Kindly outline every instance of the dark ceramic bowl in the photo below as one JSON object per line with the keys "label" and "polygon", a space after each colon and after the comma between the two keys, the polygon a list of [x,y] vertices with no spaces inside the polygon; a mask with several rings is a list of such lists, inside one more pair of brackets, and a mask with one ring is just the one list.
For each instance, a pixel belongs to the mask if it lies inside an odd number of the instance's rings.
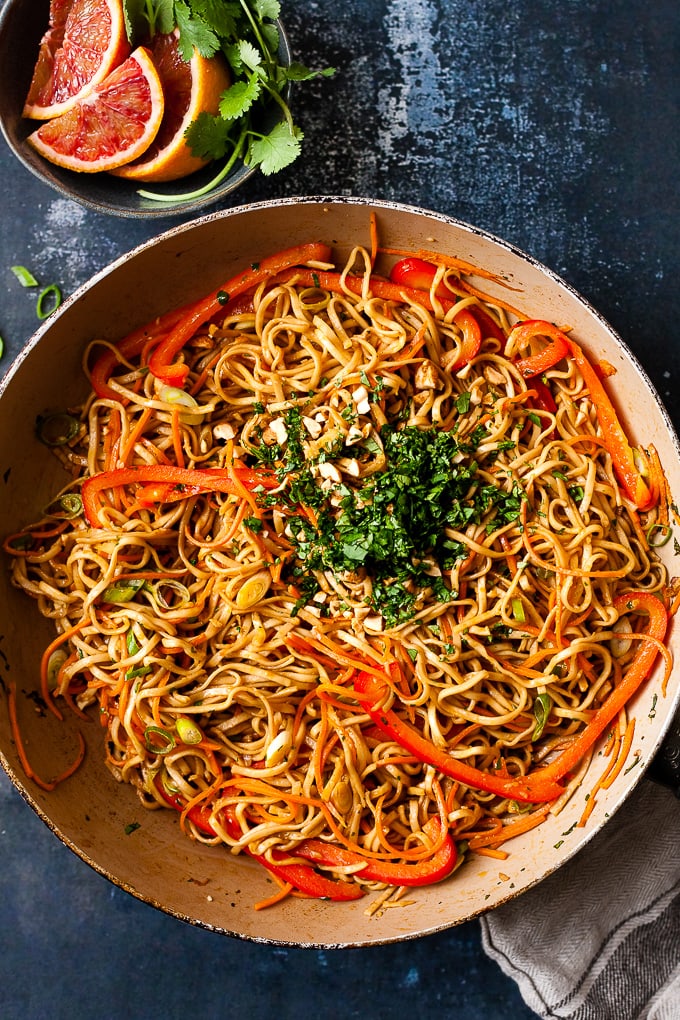
{"label": "dark ceramic bowl", "polygon": [[[36,177],[61,195],[95,211],[130,218],[152,218],[173,216],[197,211],[230,195],[258,170],[238,162],[221,183],[207,194],[189,200],[159,201],[142,197],[139,193],[140,183],[120,179],[104,172],[96,174],[79,173],[53,165],[44,159],[27,144],[26,137],[36,129],[38,123],[21,116],[42,37],[49,22],[49,0],[5,0],[0,13],[0,128],[9,147],[23,166]],[[150,186],[149,190],[169,197],[199,190],[219,172],[221,163],[217,161],[183,180]],[[286,66],[291,60],[289,43],[282,25],[278,21],[279,39],[279,61]],[[279,110],[272,110],[272,124],[262,126],[268,131],[279,118]]]}

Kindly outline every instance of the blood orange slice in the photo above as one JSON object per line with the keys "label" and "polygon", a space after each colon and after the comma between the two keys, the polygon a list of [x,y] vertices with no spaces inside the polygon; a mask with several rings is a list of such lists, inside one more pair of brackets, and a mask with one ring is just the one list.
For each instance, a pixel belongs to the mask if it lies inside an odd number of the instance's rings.
{"label": "blood orange slice", "polygon": [[149,45],[162,82],[165,99],[165,112],[161,128],[149,149],[138,159],[114,171],[117,176],[144,182],[161,182],[175,180],[184,177],[206,165],[210,161],[195,156],[183,136],[187,127],[202,112],[217,114],[221,93],[230,86],[230,77],[226,63],[219,54],[211,58],[202,57],[196,49],[189,62],[185,61],[179,51],[177,31],[169,34],[157,34]]}
{"label": "blood orange slice", "polygon": [[127,39],[121,0],[50,0],[50,26],[42,39],[38,58],[23,113],[28,118],[44,120],[59,116],[66,112],[85,96],[130,54],[131,48]]}
{"label": "blood orange slice", "polygon": [[29,144],[50,162],[74,170],[92,172],[113,169],[142,154],[152,142],[160,126],[164,110],[164,98],[160,80],[149,51],[140,46],[103,81],[66,113],[45,123],[28,137]]}

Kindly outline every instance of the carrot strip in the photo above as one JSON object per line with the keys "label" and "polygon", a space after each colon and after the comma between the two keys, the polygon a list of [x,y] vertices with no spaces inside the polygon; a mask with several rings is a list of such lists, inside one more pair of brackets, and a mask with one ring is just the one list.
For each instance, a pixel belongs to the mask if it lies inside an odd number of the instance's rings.
{"label": "carrot strip", "polygon": [[44,781],[31,766],[23,744],[18,719],[16,699],[16,685],[10,680],[8,688],[8,712],[11,732],[22,767],[27,777],[43,790],[49,792],[53,791],[58,785],[76,772],[83,762],[86,751],[86,745],[81,733],[77,734],[79,741],[79,751],[73,762],[52,781]]}
{"label": "carrot strip", "polygon": [[53,653],[63,644],[69,640],[83,629],[89,621],[87,619],[83,619],[76,625],[66,630],[53,639],[48,645],[41,656],[40,672],[41,692],[44,700],[48,708],[59,720],[63,720],[63,716],[54,703],[48,684],[48,675],[49,661]]}

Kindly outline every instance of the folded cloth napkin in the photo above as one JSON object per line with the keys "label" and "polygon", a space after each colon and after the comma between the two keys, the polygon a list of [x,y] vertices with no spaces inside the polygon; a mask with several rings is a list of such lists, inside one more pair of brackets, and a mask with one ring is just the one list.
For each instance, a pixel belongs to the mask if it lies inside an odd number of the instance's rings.
{"label": "folded cloth napkin", "polygon": [[541,1017],[574,1020],[680,1020],[680,802],[669,789],[643,779],[617,813],[576,856],[534,888],[481,918],[483,947],[489,956],[517,983],[525,1003]]}

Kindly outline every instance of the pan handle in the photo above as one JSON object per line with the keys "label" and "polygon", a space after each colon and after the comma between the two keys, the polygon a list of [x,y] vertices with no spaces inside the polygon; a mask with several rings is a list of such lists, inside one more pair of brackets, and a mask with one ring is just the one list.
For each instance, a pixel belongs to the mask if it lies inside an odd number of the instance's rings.
{"label": "pan handle", "polygon": [[667,786],[673,790],[678,798],[680,798],[680,712],[674,718],[659,750],[652,761],[647,771],[647,777],[656,782]]}

